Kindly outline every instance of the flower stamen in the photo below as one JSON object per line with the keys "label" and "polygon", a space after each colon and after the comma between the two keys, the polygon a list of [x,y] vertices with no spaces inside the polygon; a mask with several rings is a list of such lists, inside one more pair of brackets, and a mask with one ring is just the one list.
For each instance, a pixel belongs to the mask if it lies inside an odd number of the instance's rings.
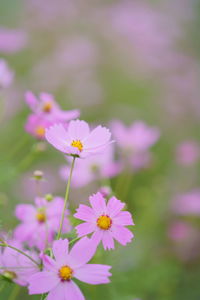
{"label": "flower stamen", "polygon": [[43,106],[42,111],[43,109],[43,112],[49,113],[52,109],[52,103],[50,102],[46,102]]}
{"label": "flower stamen", "polygon": [[73,140],[71,144],[72,148],[73,147],[79,148],[77,149],[81,152],[83,149],[83,145],[81,141],[79,140]]}
{"label": "flower stamen", "polygon": [[39,125],[40,126],[37,126],[35,130],[35,134],[40,138],[43,138],[45,134],[45,128],[44,127]]}
{"label": "flower stamen", "polygon": [[112,221],[110,217],[106,215],[104,215],[100,216],[97,220],[97,225],[100,229],[107,230],[111,227],[112,223]]}
{"label": "flower stamen", "polygon": [[59,271],[59,277],[60,277],[62,281],[68,281],[72,278],[73,274],[73,270],[68,266],[64,266],[60,268]]}
{"label": "flower stamen", "polygon": [[47,220],[46,216],[45,211],[41,209],[39,210],[38,211],[36,215],[36,219],[37,219],[39,223],[43,223],[46,222],[46,218]]}

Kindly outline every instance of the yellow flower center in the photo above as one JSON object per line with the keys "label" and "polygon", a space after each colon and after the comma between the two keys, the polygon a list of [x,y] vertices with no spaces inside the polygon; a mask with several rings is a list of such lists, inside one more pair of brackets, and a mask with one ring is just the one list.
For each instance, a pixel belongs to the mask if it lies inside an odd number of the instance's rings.
{"label": "yellow flower center", "polygon": [[3,276],[7,278],[8,279],[12,280],[17,278],[17,277],[16,273],[12,271],[6,270],[3,274]]}
{"label": "yellow flower center", "polygon": [[52,103],[50,102],[46,102],[43,106],[42,111],[43,109],[43,112],[49,113],[52,109]]}
{"label": "yellow flower center", "polygon": [[97,226],[102,229],[104,230],[108,230],[111,226],[112,225],[112,221],[110,217],[106,215],[104,215],[100,216],[97,220]]}
{"label": "yellow flower center", "polygon": [[45,222],[47,218],[46,217],[45,211],[43,210],[38,210],[37,214],[36,215],[36,219],[37,219],[39,223],[44,223]]}
{"label": "yellow flower center", "polygon": [[64,266],[60,268],[59,271],[59,277],[60,277],[62,281],[68,281],[72,278],[73,272],[73,270],[68,266]]}
{"label": "yellow flower center", "polygon": [[39,125],[40,126],[37,126],[35,130],[35,134],[40,138],[43,138],[45,134],[45,128],[44,127]]}
{"label": "yellow flower center", "polygon": [[79,140],[73,140],[71,144],[71,146],[78,148],[79,151],[81,152],[83,149],[83,145],[81,141]]}

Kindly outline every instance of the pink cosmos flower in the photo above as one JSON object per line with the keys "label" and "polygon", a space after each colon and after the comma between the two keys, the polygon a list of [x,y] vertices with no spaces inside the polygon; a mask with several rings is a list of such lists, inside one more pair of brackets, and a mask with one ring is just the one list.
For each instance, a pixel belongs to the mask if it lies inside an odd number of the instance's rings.
{"label": "pink cosmos flower", "polygon": [[[86,185],[95,180],[100,180],[106,178],[110,178],[115,176],[121,171],[122,167],[120,163],[115,161],[114,160],[114,150],[112,146],[113,145],[109,145],[104,153],[93,155],[89,157],[85,160],[78,160],[75,165],[73,172],[72,182],[72,186],[77,187],[82,187]],[[65,166],[61,168],[60,173],[62,178],[66,181],[69,175],[70,169],[70,167],[66,166]],[[71,164],[71,158],[68,158],[68,160]]]}
{"label": "pink cosmos flower", "polygon": [[200,147],[196,141],[185,141],[178,145],[178,146],[176,150],[176,159],[179,164],[187,166],[193,165],[199,160],[200,156]]}
{"label": "pink cosmos flower", "polygon": [[106,265],[94,264],[86,264],[93,256],[96,250],[94,243],[86,237],[76,243],[70,251],[68,250],[69,244],[67,239],[54,241],[53,246],[53,252],[55,260],[45,255],[43,255],[44,270],[35,274],[29,278],[29,294],[40,294],[49,292],[46,300],[53,300],[57,299],[62,300],[68,299],[69,300],[83,300],[85,299],[77,284],[72,280],[75,278],[83,282],[91,284],[105,284],[110,282],[108,277],[112,275],[109,271],[111,267]]}
{"label": "pink cosmos flower", "polygon": [[33,136],[40,140],[46,139],[45,138],[45,131],[49,126],[53,124],[53,123],[45,119],[40,116],[35,114],[30,114],[32,115],[29,115],[25,124],[25,130]]}
{"label": "pink cosmos flower", "polygon": [[130,225],[134,225],[131,214],[127,211],[121,211],[125,205],[125,203],[123,203],[115,197],[110,198],[107,204],[105,199],[102,194],[98,192],[97,194],[92,195],[89,199],[92,208],[81,204],[73,216],[86,222],[76,226],[77,233],[79,237],[89,234],[93,232],[92,239],[95,243],[99,244],[101,240],[105,249],[114,249],[114,239],[118,241],[120,244],[125,245],[131,241],[133,237],[133,233],[124,226]]}
{"label": "pink cosmos flower", "polygon": [[78,120],[70,121],[67,131],[62,124],[56,124],[47,129],[46,130],[46,137],[47,141],[55,147],[55,148],[68,155],[75,155],[83,158],[93,154],[101,153],[110,143],[111,132],[107,128],[100,126],[97,127],[90,132],[89,125],[84,121]]}
{"label": "pink cosmos flower", "polygon": [[12,72],[8,65],[6,61],[2,59],[0,59],[0,88],[7,88],[12,83],[14,75],[13,70]]}
{"label": "pink cosmos flower", "polygon": [[176,214],[183,215],[194,215],[199,216],[200,214],[200,190],[197,189],[185,194],[179,195],[174,199],[172,205],[172,209]]}
{"label": "pink cosmos flower", "polygon": [[56,102],[51,94],[46,93],[42,93],[40,94],[38,100],[32,92],[28,91],[25,95],[25,98],[26,102],[34,114],[39,115],[43,118],[51,122],[56,122],[69,121],[78,117],[79,117],[80,113],[79,110],[62,111],[59,106]]}
{"label": "pink cosmos flower", "polygon": [[[55,233],[58,231],[64,202],[63,198],[58,197],[54,197],[53,200],[48,202],[46,199],[37,197],[35,200],[35,206],[30,204],[21,204],[17,205],[15,213],[16,216],[22,223],[15,228],[14,234],[15,238],[31,247],[35,246],[42,250],[49,244],[52,243]],[[69,232],[70,228],[69,222],[67,218],[65,218],[63,228],[64,228],[63,233]],[[69,213],[66,210],[65,217]]]}
{"label": "pink cosmos flower", "polygon": [[148,127],[145,123],[141,121],[137,121],[133,123],[130,127],[126,127],[121,121],[114,121],[112,124],[112,131],[117,144],[123,153],[124,154],[124,158],[128,159],[128,163],[136,170],[149,165],[151,161],[151,155],[149,151],[150,147],[152,147],[157,141],[160,135],[159,130],[155,127]]}
{"label": "pink cosmos flower", "polygon": [[135,121],[137,122],[132,123],[130,127],[126,127],[121,121],[115,121],[112,125],[112,131],[117,143],[121,149],[126,150],[128,150],[136,152],[145,151],[147,150],[156,143],[160,135],[159,130],[155,127],[151,127],[147,126],[144,122],[140,121]]}
{"label": "pink cosmos flower", "polygon": [[[6,247],[5,248],[1,247],[0,252],[0,274],[20,285],[24,286],[28,284],[27,278],[28,278],[35,273],[36,273],[40,270],[39,269],[35,263],[30,260],[30,259],[16,251],[10,248]],[[34,252],[28,251],[24,249],[23,248],[20,242],[15,240],[11,240],[7,242],[11,245],[21,250],[30,256],[36,261],[39,263],[39,257]]]}

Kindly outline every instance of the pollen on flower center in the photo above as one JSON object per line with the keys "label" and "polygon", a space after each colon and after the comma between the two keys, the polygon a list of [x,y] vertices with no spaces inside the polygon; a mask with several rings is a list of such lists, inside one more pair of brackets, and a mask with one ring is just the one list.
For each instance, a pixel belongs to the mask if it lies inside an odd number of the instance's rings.
{"label": "pollen on flower center", "polygon": [[43,112],[49,113],[52,109],[52,103],[50,102],[46,102],[43,106],[42,111],[43,109]]}
{"label": "pollen on flower center", "polygon": [[44,137],[45,133],[45,128],[42,126],[37,126],[35,130],[35,134],[39,137]]}
{"label": "pollen on flower center", "polygon": [[46,215],[44,211],[42,210],[38,210],[38,211],[36,215],[36,219],[37,219],[39,223],[44,223],[46,220]]}
{"label": "pollen on flower center", "polygon": [[81,141],[79,140],[73,140],[71,144],[71,146],[78,148],[79,151],[82,151],[83,149],[83,145]]}
{"label": "pollen on flower center", "polygon": [[73,270],[68,266],[64,266],[60,268],[59,271],[59,277],[60,277],[62,281],[68,281],[72,278],[73,272]]}
{"label": "pollen on flower center", "polygon": [[106,215],[104,215],[100,216],[97,220],[97,226],[102,229],[104,230],[108,230],[111,226],[112,225],[112,221],[110,217]]}

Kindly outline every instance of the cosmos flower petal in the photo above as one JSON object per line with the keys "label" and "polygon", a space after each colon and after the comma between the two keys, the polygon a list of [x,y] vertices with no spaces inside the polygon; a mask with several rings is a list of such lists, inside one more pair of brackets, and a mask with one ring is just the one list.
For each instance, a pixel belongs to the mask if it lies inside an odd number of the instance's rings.
{"label": "cosmos flower petal", "polygon": [[109,271],[111,267],[106,265],[92,264],[86,264],[86,265],[81,267],[76,270],[75,269],[74,277],[83,282],[91,284],[100,284],[109,283],[110,281],[108,277],[112,275],[111,274]]}
{"label": "cosmos flower petal", "polygon": [[90,131],[88,124],[85,121],[81,120],[74,120],[70,122],[68,128],[68,133],[71,139],[74,140],[80,140],[82,141],[89,135]]}
{"label": "cosmos flower petal", "polygon": [[30,223],[29,222],[28,227],[26,221],[25,223],[22,223],[17,226],[14,231],[14,237],[19,240],[19,241],[24,242],[28,241],[31,236],[32,235],[33,235],[37,227],[37,226],[36,222]]}
{"label": "cosmos flower petal", "polygon": [[39,272],[30,277],[28,281],[29,281],[29,285],[28,290],[29,288],[29,294],[40,294],[48,292],[53,289],[59,284],[60,280],[56,273],[45,271],[41,271],[43,272]]}
{"label": "cosmos flower petal", "polygon": [[102,127],[100,124],[98,127],[96,127],[84,141],[84,145],[86,150],[90,150],[93,148],[97,148],[108,143],[111,137],[111,135],[110,131],[106,127]]}
{"label": "cosmos flower petal", "polygon": [[115,214],[115,217],[113,217],[113,223],[117,225],[127,226],[130,225],[134,225],[132,218],[132,215],[127,211],[123,211],[119,212],[116,216]]}
{"label": "cosmos flower petal", "polygon": [[94,256],[96,250],[96,246],[95,243],[92,242],[92,240],[86,237],[84,237],[81,239],[74,245],[69,254],[69,261],[73,262],[72,263],[72,268],[76,268],[85,264]]}
{"label": "cosmos flower petal", "polygon": [[99,192],[95,194],[91,196],[90,196],[89,200],[91,205],[94,210],[96,214],[101,214],[106,213],[107,210],[106,205],[105,199],[101,193]]}
{"label": "cosmos flower petal", "polygon": [[125,205],[125,203],[123,203],[115,197],[111,197],[108,202],[107,207],[107,211],[110,217],[112,217],[119,213],[124,207]]}
{"label": "cosmos flower petal", "polygon": [[65,287],[64,285],[66,284],[59,283],[55,288],[50,291],[47,297],[47,300],[54,300],[58,299],[61,300],[65,300],[66,298],[65,291]]}
{"label": "cosmos flower petal", "polygon": [[55,241],[54,241],[52,249],[56,260],[58,261],[63,257],[67,256],[68,252],[68,246],[69,244],[68,239],[60,239]]}
{"label": "cosmos flower petal", "polygon": [[113,226],[112,230],[112,234],[113,238],[114,238],[121,244],[125,246],[126,244],[131,242],[131,241],[134,236],[132,232],[128,229],[122,226]]}
{"label": "cosmos flower petal", "polygon": [[111,250],[109,249],[114,249],[114,240],[110,232],[111,231],[105,231],[103,235],[102,241],[104,249],[107,250],[105,249]]}
{"label": "cosmos flower petal", "polygon": [[94,220],[95,216],[94,211],[89,207],[85,205],[81,204],[80,204],[78,209],[75,211],[77,211],[74,215],[74,217],[85,221],[90,221]]}
{"label": "cosmos flower petal", "polygon": [[34,94],[30,91],[27,91],[25,94],[25,101],[32,111],[35,112],[38,105],[39,104],[37,99]]}
{"label": "cosmos flower petal", "polygon": [[40,257],[42,260],[44,266],[44,270],[53,271],[55,270],[57,266],[55,260],[50,257],[50,256],[43,254],[41,254]]}
{"label": "cosmos flower petal", "polygon": [[[82,293],[78,286],[72,281],[65,283],[64,286],[65,298],[63,299],[68,300],[85,300],[85,298]],[[59,298],[55,298],[57,299]],[[60,297],[59,299],[60,300]]]}
{"label": "cosmos flower petal", "polygon": [[19,220],[24,221],[30,221],[34,220],[36,214],[36,210],[34,206],[30,204],[21,204],[17,205],[15,212],[15,215]]}
{"label": "cosmos flower petal", "polygon": [[47,129],[46,130],[45,136],[48,142],[53,145],[56,149],[66,153],[66,147],[69,146],[71,140],[70,139],[68,134],[66,130],[62,124],[56,124],[52,126],[51,126]]}
{"label": "cosmos flower petal", "polygon": [[78,236],[79,237],[81,237],[91,233],[95,230],[96,225],[92,223],[88,223],[87,222],[77,225],[75,229],[76,229]]}
{"label": "cosmos flower petal", "polygon": [[80,111],[78,110],[70,110],[68,111],[59,111],[59,119],[62,120],[62,119],[66,121],[67,121],[78,118],[80,115]]}

